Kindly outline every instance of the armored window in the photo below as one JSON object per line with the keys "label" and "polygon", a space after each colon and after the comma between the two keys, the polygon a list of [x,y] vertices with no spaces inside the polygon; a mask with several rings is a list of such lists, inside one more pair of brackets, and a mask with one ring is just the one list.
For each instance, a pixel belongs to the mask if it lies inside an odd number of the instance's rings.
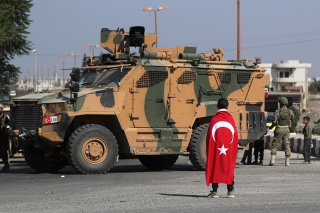
{"label": "armored window", "polygon": [[237,76],[237,83],[241,83],[244,84],[248,83],[251,77],[251,73],[238,73]]}
{"label": "armored window", "polygon": [[141,88],[150,87],[155,85],[165,80],[168,76],[167,72],[163,71],[146,71],[140,79],[136,82],[136,86],[137,88]]}
{"label": "armored window", "polygon": [[196,73],[192,71],[186,71],[177,79],[177,83],[180,84],[188,84],[192,82],[196,79]]}
{"label": "armored window", "polygon": [[218,73],[219,78],[221,83],[231,83],[231,73]]}
{"label": "armored window", "polygon": [[79,83],[82,87],[87,86],[92,86],[92,85],[96,79],[97,77],[97,72],[93,70],[86,70],[84,71],[83,71],[80,77],[80,81]]}
{"label": "armored window", "polygon": [[100,78],[98,83],[97,84],[98,88],[100,86],[112,87],[116,87],[114,86],[119,85],[120,82],[126,75],[130,70],[132,68],[124,68],[122,69],[117,69],[107,70],[101,78]]}

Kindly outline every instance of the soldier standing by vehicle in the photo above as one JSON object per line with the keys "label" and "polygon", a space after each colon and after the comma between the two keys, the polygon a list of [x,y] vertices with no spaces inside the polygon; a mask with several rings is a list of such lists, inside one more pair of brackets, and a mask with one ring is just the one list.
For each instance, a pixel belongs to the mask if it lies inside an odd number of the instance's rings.
{"label": "soldier standing by vehicle", "polygon": [[271,158],[269,166],[273,166],[275,163],[275,158],[280,142],[283,140],[285,144],[285,165],[289,167],[289,160],[291,153],[289,137],[290,133],[289,127],[294,120],[294,116],[293,111],[287,108],[288,102],[287,98],[283,97],[280,97],[278,101],[280,105],[280,109],[275,110],[275,116],[272,124],[270,127],[270,129],[276,126],[274,133],[274,138],[272,142],[271,154]]}
{"label": "soldier standing by vehicle", "polygon": [[9,163],[8,151],[9,147],[9,137],[8,130],[7,126],[9,125],[9,117],[4,114],[3,109],[4,108],[3,104],[0,104],[0,145],[0,155],[2,159],[4,166],[2,169],[3,172],[5,172],[9,171],[10,168]]}

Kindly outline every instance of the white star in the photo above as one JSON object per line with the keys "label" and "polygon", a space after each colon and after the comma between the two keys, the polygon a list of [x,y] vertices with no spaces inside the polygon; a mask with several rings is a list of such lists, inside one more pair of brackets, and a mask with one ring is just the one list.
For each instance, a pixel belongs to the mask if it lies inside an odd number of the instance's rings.
{"label": "white star", "polygon": [[222,154],[227,155],[226,152],[228,149],[229,148],[225,148],[223,144],[221,148],[217,148],[220,150],[219,156],[220,155]]}

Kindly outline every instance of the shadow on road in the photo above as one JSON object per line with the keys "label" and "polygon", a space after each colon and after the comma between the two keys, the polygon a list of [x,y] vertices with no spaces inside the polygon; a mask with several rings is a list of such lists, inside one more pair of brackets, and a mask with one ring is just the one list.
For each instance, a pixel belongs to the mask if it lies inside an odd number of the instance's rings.
{"label": "shadow on road", "polygon": [[[151,170],[145,167],[141,164],[136,161],[125,160],[125,161],[115,165],[111,170],[111,171],[107,173],[137,173],[148,172],[179,171],[196,171],[192,165],[188,164],[178,164],[180,163],[173,165],[170,169],[162,170]],[[16,159],[13,161],[11,161],[10,171],[6,173],[21,174],[40,174],[40,173],[30,168],[24,160]],[[66,167],[59,171],[54,173],[46,173],[49,174],[59,174],[64,175],[62,174],[73,175],[79,175],[79,173],[73,169],[74,168],[70,166],[66,166]],[[2,164],[0,162],[0,174],[1,172],[2,174],[1,169]]]}
{"label": "shadow on road", "polygon": [[147,168],[142,165],[117,165],[111,169],[110,173],[125,173],[144,172],[152,172],[171,171],[196,171],[192,165],[178,165],[180,164],[172,166],[170,169],[162,170],[151,170]]}
{"label": "shadow on road", "polygon": [[202,195],[186,194],[173,194],[163,193],[159,193],[157,194],[165,196],[180,197],[185,197],[200,198],[208,198],[207,195]]}

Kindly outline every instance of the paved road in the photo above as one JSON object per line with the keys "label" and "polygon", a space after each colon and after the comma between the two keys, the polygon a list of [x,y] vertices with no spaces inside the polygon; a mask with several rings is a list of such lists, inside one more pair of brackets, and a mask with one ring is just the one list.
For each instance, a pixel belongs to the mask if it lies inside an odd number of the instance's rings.
{"label": "paved road", "polygon": [[[15,160],[12,166],[12,173],[0,173],[0,212],[230,212],[234,211],[239,212],[320,212],[320,183],[319,179],[320,169],[320,161],[313,159],[312,164],[308,165],[302,164],[303,160],[296,158],[298,154],[293,154],[290,167],[284,167],[284,153],[279,151],[276,166],[239,165],[236,169],[236,183],[235,188],[236,198],[232,199],[226,198],[226,185],[221,185],[219,192],[222,198],[216,199],[210,199],[206,197],[210,188],[205,186],[203,172],[195,171],[186,157],[180,157],[177,163],[169,170],[158,172],[147,171],[137,160],[121,160],[110,174],[102,175],[83,175],[75,174],[71,168],[67,168],[58,174],[37,174],[27,167],[23,161]],[[265,150],[266,158],[264,163],[267,164],[269,159],[269,151]],[[239,151],[239,159],[242,155],[242,150]]]}

